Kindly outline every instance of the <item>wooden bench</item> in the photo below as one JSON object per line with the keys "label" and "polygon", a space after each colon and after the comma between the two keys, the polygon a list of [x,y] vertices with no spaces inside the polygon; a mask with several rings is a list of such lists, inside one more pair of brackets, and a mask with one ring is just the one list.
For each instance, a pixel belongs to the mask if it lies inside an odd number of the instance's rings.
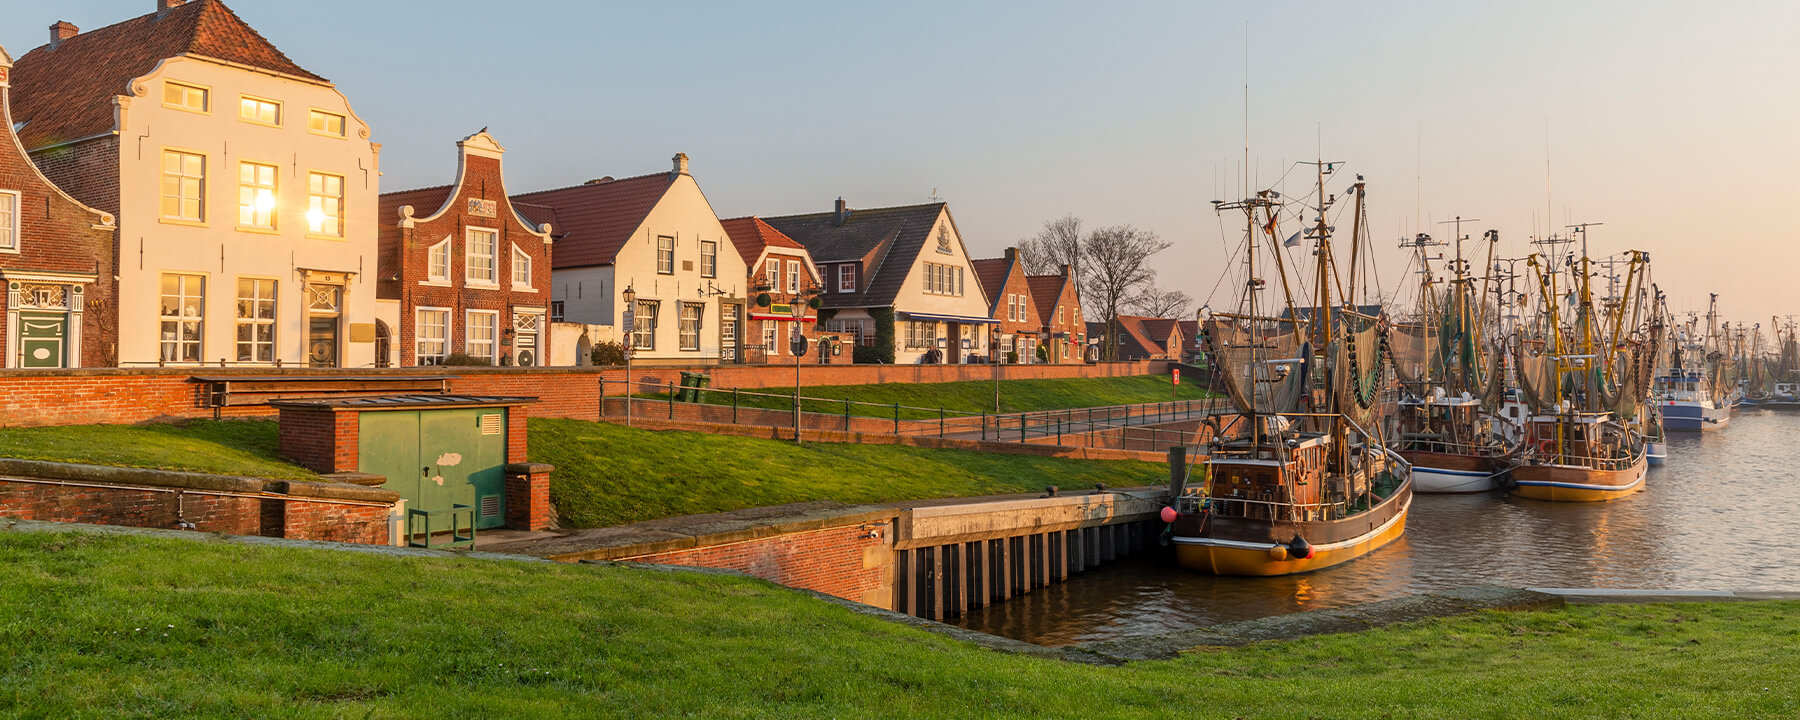
{"label": "wooden bench", "polygon": [[449,394],[452,376],[327,376],[245,376],[191,377],[192,381],[207,384],[207,406],[214,408],[260,405],[279,400],[333,398],[392,395]]}

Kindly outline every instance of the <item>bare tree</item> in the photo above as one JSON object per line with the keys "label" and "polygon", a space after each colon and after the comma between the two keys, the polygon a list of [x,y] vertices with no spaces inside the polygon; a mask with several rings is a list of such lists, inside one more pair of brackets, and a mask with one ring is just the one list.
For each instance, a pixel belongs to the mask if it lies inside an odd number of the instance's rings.
{"label": "bare tree", "polygon": [[1081,263],[1082,245],[1085,239],[1082,220],[1070,214],[1044,223],[1042,228],[1035,236],[1021,241],[1018,245],[1024,270],[1029,275],[1051,275],[1060,273],[1062,265],[1070,265],[1072,272],[1079,269]]}
{"label": "bare tree", "polygon": [[1082,272],[1078,277],[1083,298],[1103,319],[1106,325],[1103,359],[1114,360],[1118,358],[1118,313],[1129,301],[1151,287],[1156,277],[1149,258],[1171,246],[1154,232],[1137,228],[1128,224],[1099,228],[1089,234],[1081,247]]}
{"label": "bare tree", "polygon": [[1149,287],[1131,298],[1127,303],[1127,308],[1136,313],[1152,317],[1178,319],[1189,318],[1194,301],[1192,297],[1180,290],[1166,290],[1154,287]]}

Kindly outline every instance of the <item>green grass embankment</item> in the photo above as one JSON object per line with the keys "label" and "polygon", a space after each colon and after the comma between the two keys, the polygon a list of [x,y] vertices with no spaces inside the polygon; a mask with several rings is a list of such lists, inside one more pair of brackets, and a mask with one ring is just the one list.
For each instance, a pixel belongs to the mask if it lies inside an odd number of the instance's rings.
{"label": "green grass embankment", "polygon": [[147,468],[297,480],[318,480],[317,474],[279,458],[279,432],[273,421],[218,421],[200,420],[173,424],[18,427],[0,428],[0,457],[100,465]]}
{"label": "green grass embankment", "polygon": [[1587,606],[1547,612],[1487,613],[1369,631],[1199,652],[1174,660],[1105,668],[1001,654],[867,616],[750,579],[625,568],[390,556],[161,538],[0,532],[0,714],[40,717],[191,718],[706,717],[1154,718],[1774,718],[1800,715],[1800,603]]}
{"label": "green grass embankment", "polygon": [[715,512],[804,501],[829,500],[856,503],[1035,492],[1051,484],[1068,489],[1089,488],[1100,482],[1117,488],[1166,482],[1166,467],[1153,462],[1095,461],[882,445],[808,443],[800,446],[781,441],[676,431],[650,431],[611,424],[572,420],[532,419],[530,459],[558,466],[552,477],[552,498],[565,527],[597,527],[679,515]]}
{"label": "green grass embankment", "polygon": [[[935,419],[939,408],[951,413],[993,413],[995,384],[989,380],[945,383],[896,383],[838,386],[803,386],[800,391],[803,398],[803,411],[831,414],[844,413],[843,400],[874,405],[851,405],[850,413],[857,416],[893,418],[893,405],[901,405],[900,419]],[[1186,400],[1202,400],[1208,397],[1204,389],[1190,382],[1174,388],[1168,375],[1093,378],[1009,380],[1000,381],[1000,412],[1009,413]],[[740,406],[773,409],[792,409],[792,388],[745,389],[736,395]],[[703,403],[729,405],[734,401],[731,390],[710,390],[702,393]],[[666,393],[640,396],[667,398]]]}

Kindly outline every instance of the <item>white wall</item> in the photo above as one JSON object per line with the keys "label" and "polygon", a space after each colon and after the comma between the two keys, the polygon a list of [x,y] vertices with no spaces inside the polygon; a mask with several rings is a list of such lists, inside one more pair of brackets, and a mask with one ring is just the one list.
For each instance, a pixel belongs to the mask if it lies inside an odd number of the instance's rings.
{"label": "white wall", "polygon": [[[376,146],[369,141],[369,129],[351,110],[343,95],[330,86],[189,58],[173,58],[133,84],[121,112],[119,306],[119,359],[122,365],[154,363],[159,359],[160,274],[167,272],[198,274],[206,278],[202,356],[205,362],[236,361],[236,287],[238,277],[260,277],[277,281],[275,356],[287,364],[303,363],[308,353],[302,268],[347,273],[340,330],[343,367],[373,365],[373,342],[350,342],[352,324],[372,324],[375,318],[377,257],[376,220],[379,177]],[[161,220],[162,155],[165,147],[206,155],[205,223],[179,224]],[[278,167],[278,227],[272,234],[238,229],[239,161],[263,162]],[[344,177],[344,237],[336,240],[307,236],[308,171],[332,173]],[[209,88],[212,112],[204,115],[163,106],[164,80],[169,78]],[[282,127],[255,124],[238,119],[240,93],[282,102]],[[328,137],[307,132],[311,107],[345,116],[345,137]]]}
{"label": "white wall", "polygon": [[[961,238],[946,212],[941,214],[924,246],[908,272],[907,278],[895,299],[896,321],[896,364],[915,363],[927,351],[906,349],[907,323],[906,313],[911,312],[981,318],[989,317],[987,300],[969,262],[969,256]],[[963,295],[956,296],[927,293],[925,289],[926,263],[958,266],[963,269]],[[984,356],[989,355],[987,325],[983,325],[975,332],[971,348],[959,352],[963,355],[974,353]],[[938,239],[940,231],[947,233],[950,240],[948,252],[941,252]],[[946,324],[940,324],[940,338],[947,332]]]}
{"label": "white wall", "polygon": [[564,302],[564,322],[590,324],[612,324],[614,316],[614,300],[613,267],[609,265],[552,270],[552,300]]}
{"label": "white wall", "polygon": [[[745,303],[747,268],[693,177],[685,175],[679,177],[615,257],[616,282],[607,291],[613,299],[627,285],[636,291],[639,302],[661,300],[655,349],[634,352],[637,359],[675,359],[697,362],[716,362],[720,349],[720,308],[722,299]],[[679,350],[679,309],[682,302],[705,304],[698,351]],[[675,237],[675,261],[672,275],[657,272],[657,237]],[[717,277],[700,276],[700,242],[717,242]],[[622,324],[623,304],[616,302],[603,323]],[[584,317],[564,316],[568,321],[595,322]]]}
{"label": "white wall", "polygon": [[595,325],[567,322],[551,323],[550,337],[551,342],[547,365],[554,366],[586,366],[591,364],[591,358],[588,354],[593,346],[615,340],[615,325]]}

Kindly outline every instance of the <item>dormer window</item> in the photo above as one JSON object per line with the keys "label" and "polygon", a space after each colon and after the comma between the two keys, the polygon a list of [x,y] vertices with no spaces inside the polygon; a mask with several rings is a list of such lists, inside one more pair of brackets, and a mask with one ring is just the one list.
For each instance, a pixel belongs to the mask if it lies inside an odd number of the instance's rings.
{"label": "dormer window", "polygon": [[846,264],[838,266],[838,291],[847,293],[856,291],[855,266],[851,264]]}

